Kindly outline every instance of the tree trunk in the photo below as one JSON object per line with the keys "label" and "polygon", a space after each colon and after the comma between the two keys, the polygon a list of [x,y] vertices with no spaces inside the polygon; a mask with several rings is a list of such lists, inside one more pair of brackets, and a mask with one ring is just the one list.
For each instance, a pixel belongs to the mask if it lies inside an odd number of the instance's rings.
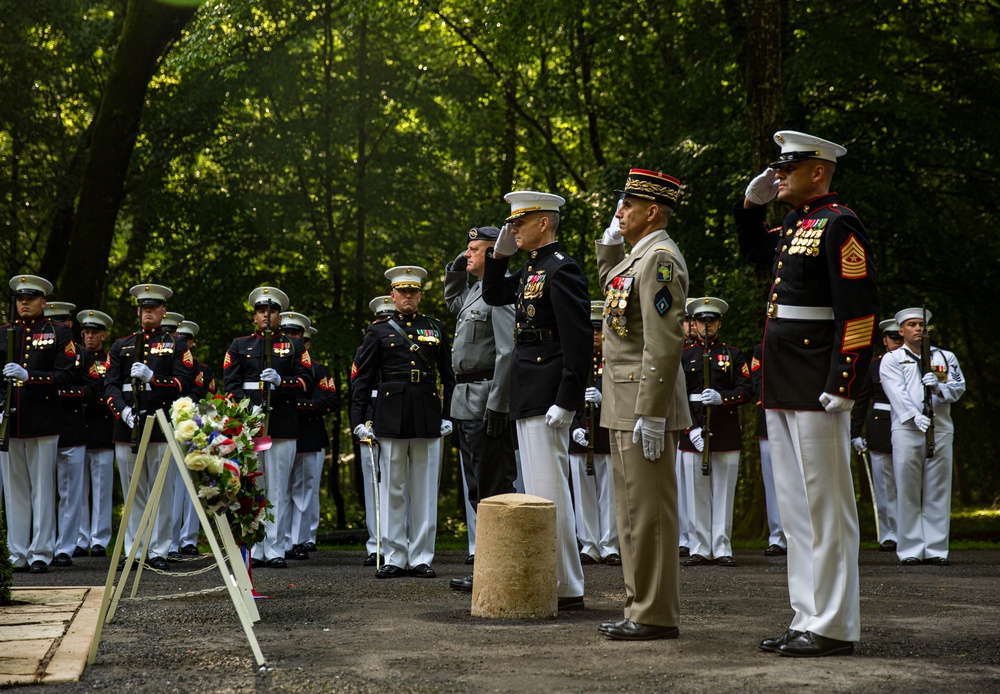
{"label": "tree trunk", "polygon": [[773,133],[780,128],[783,111],[782,90],[782,56],[781,36],[782,14],[780,0],[747,0],[747,30],[746,99],[753,172],[758,172],[770,161],[774,146],[772,141]]}
{"label": "tree trunk", "polygon": [[63,267],[58,285],[61,296],[70,297],[79,305],[99,305],[104,286],[117,217],[124,192],[124,183],[137,136],[149,81],[157,69],[158,61],[194,14],[195,7],[177,7],[152,0],[130,0],[119,42],[114,55],[100,107],[94,119],[89,158],[79,191],[79,200],[69,240],[68,258],[73,258],[73,265]]}

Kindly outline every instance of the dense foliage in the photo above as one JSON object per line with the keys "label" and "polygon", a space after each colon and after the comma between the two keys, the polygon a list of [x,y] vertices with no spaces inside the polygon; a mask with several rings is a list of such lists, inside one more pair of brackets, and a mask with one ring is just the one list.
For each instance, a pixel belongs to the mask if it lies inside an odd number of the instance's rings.
{"label": "dense foliage", "polygon": [[[32,270],[59,280],[59,299],[101,307],[116,318],[115,334],[127,333],[135,319],[126,290],[139,280],[163,282],[176,290],[169,306],[202,325],[197,355],[217,369],[231,338],[250,329],[249,290],[264,283],[280,286],[320,329],[312,347],[342,392],[368,314],[367,301],[386,290],[381,272],[394,263],[418,263],[431,271],[422,309],[444,318],[441,275],[470,225],[501,221],[504,193],[513,188],[550,189],[568,198],[560,234],[570,252],[594,269],[592,243],[614,211],[612,192],[632,165],[674,173],[686,186],[671,227],[692,269],[692,293],[720,295],[733,305],[722,332],[728,341],[749,351],[762,329],[764,277],[737,258],[730,209],[751,176],[775,153],[769,134],[778,127],[805,130],[845,144],[849,151],[838,167],[836,189],[872,232],[884,314],[925,301],[934,314],[935,342],[956,351],[971,387],[955,409],[957,490],[964,502],[991,503],[1000,493],[997,441],[990,433],[1000,390],[993,324],[983,314],[998,303],[997,174],[1000,131],[992,120],[1000,90],[1000,5],[994,0],[856,0],[792,2],[785,0],[640,0],[628,2],[349,0],[209,0],[197,8],[156,5],[155,0],[0,0],[0,246],[7,275]],[[737,508],[759,507],[755,450],[748,445]],[[129,32],[150,32],[163,44],[157,60],[138,54]],[[128,108],[136,108],[137,127],[113,126]],[[145,85],[141,94],[114,86]],[[119,196],[112,184],[121,168]],[[148,79],[134,74],[148,64]]]}

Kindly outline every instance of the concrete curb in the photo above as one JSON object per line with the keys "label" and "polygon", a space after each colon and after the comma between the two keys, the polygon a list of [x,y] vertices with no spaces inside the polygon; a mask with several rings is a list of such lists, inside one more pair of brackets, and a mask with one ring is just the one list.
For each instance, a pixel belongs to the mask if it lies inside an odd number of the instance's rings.
{"label": "concrete curb", "polygon": [[0,655],[0,687],[46,683],[65,683],[79,680],[85,668],[95,633],[104,590],[103,586],[85,587],[56,587],[16,588],[12,591],[14,600],[28,604],[0,608],[0,643],[4,655]]}

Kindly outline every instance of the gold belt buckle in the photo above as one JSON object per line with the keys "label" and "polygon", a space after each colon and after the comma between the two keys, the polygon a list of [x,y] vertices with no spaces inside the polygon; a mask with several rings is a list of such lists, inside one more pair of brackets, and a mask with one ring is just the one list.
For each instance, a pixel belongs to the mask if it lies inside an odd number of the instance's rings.
{"label": "gold belt buckle", "polygon": [[767,314],[768,318],[772,318],[772,319],[777,317],[777,304],[772,302],[768,302]]}
{"label": "gold belt buckle", "polygon": [[410,371],[411,380],[409,381],[412,383],[421,383],[421,374],[420,370],[414,369]]}

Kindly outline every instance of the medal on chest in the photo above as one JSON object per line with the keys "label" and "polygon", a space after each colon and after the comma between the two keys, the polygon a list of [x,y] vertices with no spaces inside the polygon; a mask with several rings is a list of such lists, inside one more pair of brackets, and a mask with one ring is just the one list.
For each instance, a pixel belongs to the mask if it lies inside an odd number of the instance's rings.
{"label": "medal on chest", "polygon": [[803,219],[798,221],[788,251],[789,255],[808,255],[814,257],[819,256],[819,249],[828,218],[820,219]]}
{"label": "medal on chest", "polygon": [[156,355],[173,354],[174,350],[174,346],[172,342],[161,341],[154,342],[149,346],[148,353],[150,355]]}
{"label": "medal on chest", "polygon": [[543,296],[545,286],[546,276],[543,271],[540,271],[528,277],[523,286],[523,299],[528,300],[540,298]]}
{"label": "medal on chest", "polygon": [[292,344],[287,341],[277,341],[272,343],[273,354],[280,357],[284,357],[291,353],[292,349]]}
{"label": "medal on chest", "polygon": [[631,267],[624,275],[618,275],[612,279],[606,291],[606,299],[603,313],[607,326],[614,330],[618,335],[624,337],[627,332],[627,317],[625,316],[631,291],[634,283],[633,271]]}

